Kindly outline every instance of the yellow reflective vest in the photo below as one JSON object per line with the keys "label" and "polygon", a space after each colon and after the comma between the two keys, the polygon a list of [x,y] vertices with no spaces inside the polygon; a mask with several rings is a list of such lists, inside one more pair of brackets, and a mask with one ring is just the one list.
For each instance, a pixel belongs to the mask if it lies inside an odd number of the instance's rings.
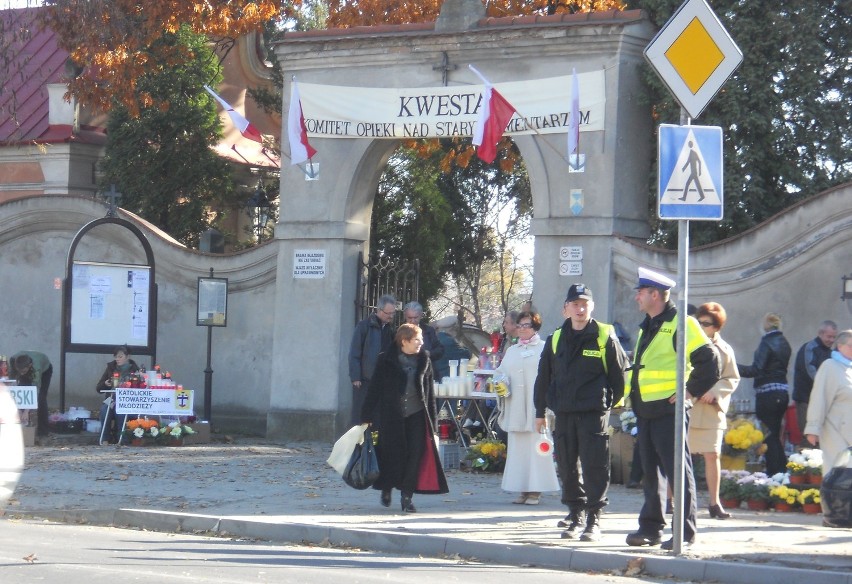
{"label": "yellow reflective vest", "polygon": [[[673,338],[677,330],[679,314],[672,321],[664,322],[643,353],[634,363],[634,369],[639,366],[638,377],[638,386],[642,402],[648,402],[668,399],[676,392],[676,383],[677,354],[673,345]],[[695,318],[688,316],[686,322],[686,352],[689,356],[694,350],[710,342]],[[692,369],[691,362],[686,358],[684,381],[688,379]],[[633,355],[638,355],[638,349],[643,335],[640,328]]]}

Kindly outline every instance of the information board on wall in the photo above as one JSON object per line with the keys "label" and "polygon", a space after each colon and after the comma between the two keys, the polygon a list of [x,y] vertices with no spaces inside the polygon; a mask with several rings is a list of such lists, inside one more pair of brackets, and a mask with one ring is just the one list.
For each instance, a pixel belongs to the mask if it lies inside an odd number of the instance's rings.
{"label": "information board on wall", "polygon": [[98,344],[117,346],[123,344],[148,346],[149,342],[149,299],[151,286],[149,265],[95,263],[91,262],[74,262],[72,274],[71,311],[71,343]]}

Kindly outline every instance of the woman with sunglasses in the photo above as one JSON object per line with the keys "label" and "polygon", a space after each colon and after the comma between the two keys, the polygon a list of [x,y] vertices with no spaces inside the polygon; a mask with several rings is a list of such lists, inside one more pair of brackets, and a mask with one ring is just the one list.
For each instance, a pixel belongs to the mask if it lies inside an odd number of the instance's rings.
{"label": "woman with sunglasses", "polygon": [[705,464],[705,472],[709,497],[709,510],[711,518],[724,519],[730,518],[731,514],[723,509],[719,500],[719,492],[721,468],[719,458],[724,430],[727,426],[726,417],[732,394],[737,388],[740,378],[733,350],[729,344],[722,339],[720,332],[726,321],[726,310],[717,302],[709,302],[698,307],[695,316],[705,334],[713,343],[718,353],[721,376],[718,382],[700,398],[693,398],[693,407],[691,411],[687,438],[690,452],[703,454]]}

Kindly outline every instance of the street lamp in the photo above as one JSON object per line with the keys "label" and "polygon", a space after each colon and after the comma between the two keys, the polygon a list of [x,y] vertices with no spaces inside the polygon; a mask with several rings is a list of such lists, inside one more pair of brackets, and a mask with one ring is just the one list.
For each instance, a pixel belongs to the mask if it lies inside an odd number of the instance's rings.
{"label": "street lamp", "polygon": [[846,301],[848,309],[852,312],[852,275],[847,276],[845,274],[842,278],[842,289],[841,300]]}
{"label": "street lamp", "polygon": [[264,188],[262,180],[259,180],[252,196],[247,202],[248,212],[252,222],[252,230],[257,239],[258,243],[262,241],[270,216],[271,205],[267,196],[266,190]]}

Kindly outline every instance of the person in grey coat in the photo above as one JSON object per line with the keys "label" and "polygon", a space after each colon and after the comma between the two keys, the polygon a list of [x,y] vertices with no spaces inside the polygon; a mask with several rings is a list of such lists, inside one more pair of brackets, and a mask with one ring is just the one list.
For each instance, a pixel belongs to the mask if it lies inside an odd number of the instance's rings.
{"label": "person in grey coat", "polygon": [[357,324],[353,333],[349,354],[349,374],[353,389],[351,413],[351,421],[353,425],[359,424],[361,411],[367,387],[375,369],[379,354],[387,350],[393,341],[394,335],[393,319],[396,313],[396,299],[390,295],[384,295],[379,298],[374,313]]}

